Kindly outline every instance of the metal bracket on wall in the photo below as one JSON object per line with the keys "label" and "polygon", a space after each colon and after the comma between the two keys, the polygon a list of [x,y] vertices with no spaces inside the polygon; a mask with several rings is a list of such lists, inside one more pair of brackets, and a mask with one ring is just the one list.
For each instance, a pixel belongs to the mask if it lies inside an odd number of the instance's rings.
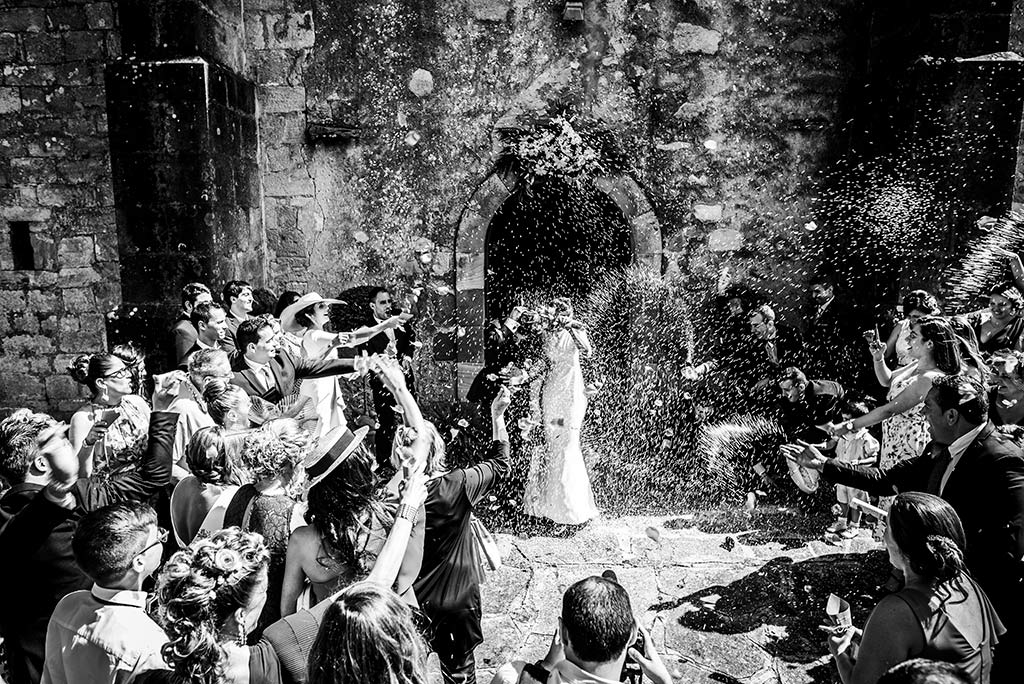
{"label": "metal bracket on wall", "polygon": [[309,140],[314,143],[323,143],[327,144],[336,143],[343,143],[361,138],[361,129],[357,127],[343,124],[323,123],[309,123],[306,129],[306,133]]}

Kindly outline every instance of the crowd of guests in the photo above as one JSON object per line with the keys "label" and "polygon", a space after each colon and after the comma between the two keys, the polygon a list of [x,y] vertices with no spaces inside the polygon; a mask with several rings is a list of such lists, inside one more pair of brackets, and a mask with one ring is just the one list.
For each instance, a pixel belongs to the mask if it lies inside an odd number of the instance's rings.
{"label": "crowd of guests", "polygon": [[[421,684],[427,682],[426,655],[435,652],[445,682],[476,682],[474,650],[482,643],[480,586],[490,550],[472,510],[510,469],[507,418],[512,382],[476,386],[477,401],[488,405],[492,441],[464,468],[449,467],[444,439],[419,410],[412,374],[416,343],[411,318],[384,287],[368,291],[365,322],[347,331],[331,331],[330,307],[344,303],[318,294],[286,293],[254,316],[260,298],[248,283],[231,280],[215,302],[208,286],[192,282],[182,290],[182,314],[168,333],[169,372],[149,376],[145,355],[131,344],[73,359],[68,372],[88,389],[89,398],[66,424],[25,409],[0,420],[0,554],[0,580],[13,589],[0,605],[0,633],[8,682],[100,682],[247,683],[280,682]],[[823,277],[811,283],[812,313],[800,332],[781,323],[771,306],[739,288],[727,291],[728,313],[707,360],[686,370],[686,382],[706,381],[725,406],[777,416],[791,442],[781,449],[809,496],[822,496],[817,477],[836,484],[837,519],[830,532],[855,537],[863,514],[856,502],[871,499],[888,512],[884,537],[893,569],[892,588],[864,626],[835,629],[828,640],[843,684],[906,681],[1011,682],[1024,667],[1024,462],[1015,428],[1024,417],[1024,299],[1013,284],[991,290],[988,310],[944,318],[935,298],[921,290],[910,293],[891,332],[865,327],[836,299],[834,283]],[[658,684],[673,680],[613,574],[579,580],[564,592],[561,617],[546,657],[535,663],[511,662],[498,671],[495,682],[610,682],[643,676]],[[376,423],[348,423],[345,384],[368,377]],[[493,331],[499,342],[516,334],[512,316]],[[765,487],[778,483],[773,466],[759,473]]]}

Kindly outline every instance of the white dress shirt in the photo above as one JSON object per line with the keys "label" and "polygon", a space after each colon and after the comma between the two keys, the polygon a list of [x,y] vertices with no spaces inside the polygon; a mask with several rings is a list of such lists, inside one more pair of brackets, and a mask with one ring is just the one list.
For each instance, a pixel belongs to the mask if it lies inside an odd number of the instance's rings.
{"label": "white dress shirt", "polygon": [[43,684],[120,684],[129,681],[142,672],[155,669],[168,669],[159,651],[168,640],[166,633],[144,612],[148,596],[145,592],[109,589],[94,585],[91,591],[75,591],[65,596],[56,607],[47,626],[44,667],[41,680]]}

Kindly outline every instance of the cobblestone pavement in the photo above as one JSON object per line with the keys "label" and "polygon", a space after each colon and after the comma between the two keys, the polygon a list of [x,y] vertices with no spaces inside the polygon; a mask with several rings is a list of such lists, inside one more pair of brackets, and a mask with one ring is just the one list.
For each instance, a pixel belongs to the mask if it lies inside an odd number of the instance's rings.
{"label": "cobblestone pavement", "polygon": [[612,568],[630,594],[634,610],[650,629],[677,682],[740,682],[744,684],[830,682],[836,678],[819,625],[824,622],[824,602],[832,591],[853,603],[855,624],[862,625],[880,595],[877,586],[887,578],[888,566],[883,547],[865,530],[854,540],[826,542],[815,524],[808,530],[807,521],[794,512],[765,513],[753,517],[732,513],[734,520],[715,525],[713,517],[695,521],[692,517],[631,517],[597,521],[565,537],[496,535],[505,566],[490,575],[483,589],[485,643],[476,650],[480,682],[488,682],[497,667],[513,658],[532,662],[543,657],[557,623],[563,590],[577,580]]}

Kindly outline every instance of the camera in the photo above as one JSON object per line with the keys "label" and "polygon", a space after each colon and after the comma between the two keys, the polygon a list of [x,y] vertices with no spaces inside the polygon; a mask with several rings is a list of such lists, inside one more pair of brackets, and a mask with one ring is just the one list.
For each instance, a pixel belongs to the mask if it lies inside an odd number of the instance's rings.
{"label": "camera", "polygon": [[[628,681],[632,684],[640,684],[643,672],[640,666],[628,653],[627,647],[627,654],[620,677],[620,681],[624,682]],[[645,649],[646,645],[644,636],[638,626],[636,639],[629,648],[635,649],[642,654],[646,653]]]}

